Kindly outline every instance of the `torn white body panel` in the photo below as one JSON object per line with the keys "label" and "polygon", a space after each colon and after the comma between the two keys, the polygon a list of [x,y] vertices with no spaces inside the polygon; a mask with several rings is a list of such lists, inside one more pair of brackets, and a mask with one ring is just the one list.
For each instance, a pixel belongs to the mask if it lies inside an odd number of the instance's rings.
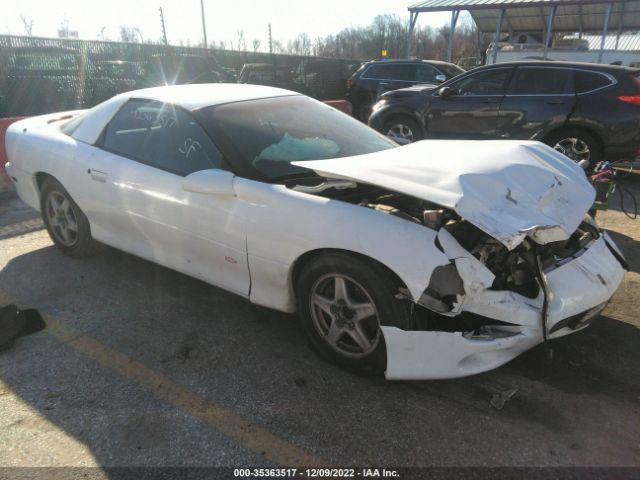
{"label": "torn white body panel", "polygon": [[[394,327],[382,327],[387,349],[387,363],[386,378],[393,380],[408,380],[450,378],[470,375],[490,370],[504,364],[543,341],[543,335],[541,322],[542,298],[530,299],[513,292],[485,290],[465,297],[463,310],[518,325],[515,327],[496,327],[484,336],[470,337],[462,332],[404,331]],[[580,256],[546,274],[551,296],[546,331],[552,331],[561,321],[575,317],[576,323],[573,327],[568,325],[551,332],[548,338],[556,338],[583,329],[611,297],[622,281],[625,271],[606,245],[605,238],[602,236]]]}
{"label": "torn white body panel", "polygon": [[499,367],[542,341],[542,337],[533,330],[525,330],[521,333],[503,338],[473,340],[465,338],[462,333],[457,333],[430,331],[404,331],[394,327],[382,327],[387,350],[387,367],[385,376],[389,380],[415,380],[456,378],[480,373]]}
{"label": "torn white body panel", "polygon": [[567,239],[575,230],[594,201],[595,193],[581,168],[562,154],[539,142],[495,141],[428,140],[414,143],[400,148],[354,157],[292,163],[311,169],[324,176],[347,179],[371,184],[433,202],[454,210],[461,216],[512,250],[527,236],[540,243],[544,243]]}

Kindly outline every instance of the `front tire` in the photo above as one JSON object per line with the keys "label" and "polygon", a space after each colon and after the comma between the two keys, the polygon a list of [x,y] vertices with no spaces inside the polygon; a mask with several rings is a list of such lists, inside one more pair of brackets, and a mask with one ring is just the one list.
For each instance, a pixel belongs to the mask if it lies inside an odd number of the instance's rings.
{"label": "front tire", "polygon": [[382,133],[390,138],[399,140],[400,144],[422,140],[424,137],[422,130],[416,121],[406,116],[395,117],[385,122],[382,129]]}
{"label": "front tire", "polygon": [[382,374],[386,368],[386,349],[380,325],[409,328],[411,316],[407,304],[395,298],[400,283],[386,268],[360,258],[342,253],[330,253],[312,259],[301,272],[297,286],[298,309],[303,329],[313,346],[322,357],[345,368],[363,373]]}
{"label": "front tire", "polygon": [[47,178],[43,183],[40,196],[40,208],[43,221],[54,244],[66,255],[77,258],[90,256],[99,252],[102,246],[92,238],[88,220],[80,208],[74,201],[66,190],[59,182],[52,178]]}

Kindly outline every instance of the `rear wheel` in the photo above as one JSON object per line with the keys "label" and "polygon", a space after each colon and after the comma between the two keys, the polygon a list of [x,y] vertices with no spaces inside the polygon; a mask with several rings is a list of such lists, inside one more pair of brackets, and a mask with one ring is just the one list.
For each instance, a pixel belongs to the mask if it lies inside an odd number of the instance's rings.
{"label": "rear wheel", "polygon": [[394,298],[400,283],[392,274],[381,267],[356,257],[340,253],[331,253],[313,259],[305,267],[300,275],[297,287],[298,306],[303,328],[315,349],[326,359],[345,367],[367,373],[382,374],[386,368],[386,350],[380,325],[396,326],[407,329],[410,321],[409,309],[403,302]]}
{"label": "rear wheel", "polygon": [[41,213],[44,223],[53,242],[63,253],[73,257],[84,257],[96,254],[101,248],[101,244],[92,239],[89,223],[85,215],[60,183],[51,177],[44,181],[41,189],[40,202]]}
{"label": "rear wheel", "polygon": [[414,142],[422,139],[423,135],[419,125],[416,121],[408,117],[395,117],[385,123],[383,127],[383,134],[395,140],[399,140],[399,143]]}
{"label": "rear wheel", "polygon": [[594,137],[585,131],[580,129],[569,128],[560,130],[551,134],[545,141],[547,144],[568,157],[576,163],[582,163],[586,170],[592,171],[601,160],[601,153],[600,145]]}

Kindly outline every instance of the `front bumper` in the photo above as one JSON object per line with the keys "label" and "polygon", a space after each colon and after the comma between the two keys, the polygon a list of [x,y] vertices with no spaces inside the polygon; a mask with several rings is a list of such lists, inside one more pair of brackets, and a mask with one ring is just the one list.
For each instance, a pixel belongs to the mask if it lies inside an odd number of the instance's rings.
{"label": "front bumper", "polygon": [[[543,334],[541,321],[543,298],[530,299],[509,291],[484,290],[467,296],[462,310],[514,324],[514,326],[492,328],[478,336],[460,332],[420,331],[406,331],[393,327],[382,327],[387,353],[386,379],[411,380],[453,378],[484,372],[500,366],[543,341]],[[597,315],[612,296],[623,279],[624,269],[619,260],[622,256],[605,232],[591,246],[575,259],[545,274],[549,288],[549,307],[546,327],[549,339],[556,338],[579,330],[587,326],[590,320]]]}

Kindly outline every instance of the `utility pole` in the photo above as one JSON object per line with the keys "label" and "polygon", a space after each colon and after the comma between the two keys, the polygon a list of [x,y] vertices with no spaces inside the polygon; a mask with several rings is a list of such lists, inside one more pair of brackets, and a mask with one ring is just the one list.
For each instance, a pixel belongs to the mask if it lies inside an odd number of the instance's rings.
{"label": "utility pole", "polygon": [[203,30],[204,48],[207,48],[208,43],[207,40],[207,36],[205,19],[204,0],[200,0],[201,6],[202,27]]}
{"label": "utility pole", "polygon": [[161,22],[162,31],[164,44],[167,45],[168,45],[167,35],[166,34],[165,24],[162,7],[159,7],[160,18]]}
{"label": "utility pole", "polygon": [[273,52],[272,34],[272,30],[270,22],[268,25],[268,37],[269,49],[269,53],[272,54]]}

